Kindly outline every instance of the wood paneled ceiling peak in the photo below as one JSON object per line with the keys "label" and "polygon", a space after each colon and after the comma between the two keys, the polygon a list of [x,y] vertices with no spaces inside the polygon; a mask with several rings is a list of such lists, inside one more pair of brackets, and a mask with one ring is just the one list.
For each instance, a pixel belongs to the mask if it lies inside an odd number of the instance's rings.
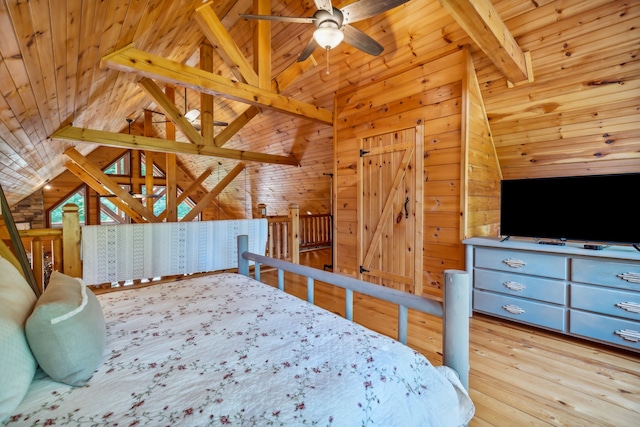
{"label": "wood paneled ceiling peak", "polygon": [[[617,0],[540,0],[529,2],[509,0],[457,1],[467,16],[473,16],[470,5],[492,6],[491,19],[499,17],[499,31],[509,31],[521,52],[529,52],[535,81],[509,88],[505,70],[495,64],[501,48],[487,48],[470,30],[457,22],[443,5],[451,6],[454,0],[412,0],[397,8],[354,25],[384,46],[384,53],[374,58],[343,43],[330,53],[330,75],[324,73],[325,53],[319,48],[314,53],[317,68],[312,62],[296,72],[288,87],[279,80],[308,42],[314,27],[280,22],[271,24],[271,82],[278,95],[332,112],[335,92],[370,83],[469,44],[504,178],[640,171],[640,118],[639,105],[640,65],[637,53],[640,43],[640,3]],[[135,49],[181,64],[199,68],[201,47],[206,38],[194,12],[203,5],[202,0],[113,0],[102,2],[79,0],[63,2],[0,0],[0,181],[12,205],[64,171],[64,151],[73,145],[84,156],[97,146],[49,138],[54,132],[68,126],[114,133],[126,131],[125,117],[134,117],[139,123],[145,108],[159,109],[137,82],[139,76],[99,66],[101,59],[135,42]],[[247,163],[237,187],[220,194],[221,202],[241,199],[244,212],[260,201],[269,205],[269,213],[285,213],[288,201],[273,193],[274,183],[286,179],[296,183],[288,193],[311,194],[309,211],[328,209],[329,185],[322,173],[333,172],[333,135],[331,127],[214,95],[213,119],[230,123],[229,127],[215,127],[214,138],[227,149],[281,156],[293,155],[301,166]],[[240,13],[253,13],[253,0],[217,0],[208,5],[252,68],[254,63],[254,23],[237,17]],[[310,16],[316,8],[312,0],[291,1],[271,0],[271,15]],[[180,154],[179,161],[197,177],[211,165],[210,157]],[[226,79],[239,79],[216,49],[212,49],[212,73]],[[200,94],[188,88],[188,106],[200,106]],[[504,59],[512,70],[520,67],[520,52]],[[239,160],[219,159],[224,171],[232,171]],[[211,190],[218,182],[211,176],[202,185]],[[176,137],[182,143],[189,141],[178,131]],[[183,102],[177,97],[176,106],[183,112]]]}

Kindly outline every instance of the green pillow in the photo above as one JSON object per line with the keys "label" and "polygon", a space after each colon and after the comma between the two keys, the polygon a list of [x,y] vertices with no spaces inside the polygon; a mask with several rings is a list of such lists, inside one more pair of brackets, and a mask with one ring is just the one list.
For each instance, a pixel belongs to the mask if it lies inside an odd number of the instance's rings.
{"label": "green pillow", "polygon": [[26,335],[32,351],[40,367],[54,380],[73,386],[83,386],[91,377],[102,361],[106,339],[106,329],[104,317],[98,300],[81,279],[73,278],[58,272],[53,272],[46,290],[42,294],[26,324]]}
{"label": "green pillow", "polygon": [[31,313],[36,300],[35,294],[18,269],[9,261],[0,256],[0,424],[16,409],[26,394],[34,376],[37,364],[35,359],[29,348],[25,334],[25,322]]}

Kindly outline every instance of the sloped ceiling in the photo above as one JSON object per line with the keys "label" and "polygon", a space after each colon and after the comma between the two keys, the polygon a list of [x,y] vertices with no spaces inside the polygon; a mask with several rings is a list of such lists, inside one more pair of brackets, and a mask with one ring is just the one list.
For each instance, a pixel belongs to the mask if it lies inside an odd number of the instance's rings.
{"label": "sloped ceiling", "polygon": [[[579,0],[533,1],[492,0],[493,5],[523,51],[530,51],[535,81],[509,89],[505,77],[467,35],[437,0],[412,0],[401,7],[354,25],[376,39],[386,49],[380,57],[371,57],[343,43],[329,53],[329,75],[325,71],[326,53],[317,48],[313,56],[318,65],[307,71],[282,94],[332,111],[334,93],[345,87],[368,83],[373,79],[433,58],[466,44],[470,46],[505,178],[640,171],[640,65],[638,61],[640,2],[630,1]],[[85,155],[96,146],[49,138],[53,133],[65,125],[115,132],[127,132],[126,118],[135,118],[134,132],[139,132],[144,109],[158,110],[132,74],[101,67],[101,58],[131,44],[140,50],[194,66],[199,63],[198,49],[204,39],[193,12],[204,3],[199,0],[70,0],[61,2],[0,0],[0,182],[12,205],[64,171],[64,150],[72,145]],[[326,174],[333,172],[332,127],[264,109],[224,146],[230,148],[297,157],[300,167],[251,163],[226,196],[247,210],[261,202],[272,208],[269,213],[283,213],[288,201],[299,198],[303,211],[328,212],[329,179]],[[313,25],[272,23],[272,75],[277,75],[297,58],[311,36]],[[238,13],[252,13],[253,0],[215,0],[212,7],[250,63],[253,55],[253,23],[239,18]],[[237,162],[213,157],[181,155],[178,161],[196,176],[212,165],[217,170],[204,184],[210,189]],[[312,0],[288,1],[272,0],[272,15],[311,16],[316,9]],[[214,119],[230,123],[243,109],[242,103],[215,97]],[[176,90],[176,107],[186,109],[199,106],[199,94],[187,89],[187,106],[183,87]],[[214,53],[214,73],[231,78],[232,74],[220,56]],[[163,124],[156,124],[156,135],[163,136]],[[177,140],[187,141],[178,131]]]}

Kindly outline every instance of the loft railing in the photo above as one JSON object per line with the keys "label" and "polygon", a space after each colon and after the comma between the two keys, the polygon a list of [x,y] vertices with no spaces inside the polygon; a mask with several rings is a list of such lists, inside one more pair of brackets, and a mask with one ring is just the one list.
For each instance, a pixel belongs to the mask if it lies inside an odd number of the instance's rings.
{"label": "loft railing", "polygon": [[[50,228],[23,230],[17,230],[31,264],[37,285],[42,293],[52,271],[59,271],[74,277],[82,277],[80,254],[80,235],[81,231],[79,222],[78,207],[72,204],[63,206],[63,228]],[[4,240],[8,240],[9,236],[3,233],[0,237]]]}
{"label": "loft railing", "polygon": [[[52,271],[59,271],[74,277],[82,277],[82,268],[80,252],[81,231],[77,205],[69,204],[63,207],[63,227],[25,230],[18,231],[31,264],[38,287],[43,290]],[[288,260],[295,263],[299,263],[299,253],[302,251],[332,246],[331,214],[300,215],[298,205],[291,204],[288,216],[263,216],[268,219],[269,227],[266,254],[271,257]],[[0,234],[0,238],[8,240],[8,235]]]}
{"label": "loft railing", "polygon": [[[319,248],[332,246],[331,214],[318,214],[300,215],[298,204],[292,204],[289,208],[289,214],[285,216],[268,216],[264,213],[262,217],[268,219],[268,236],[266,252],[267,256],[279,259],[290,260],[295,263],[299,263],[299,252]],[[264,205],[258,206],[263,213],[266,209]]]}

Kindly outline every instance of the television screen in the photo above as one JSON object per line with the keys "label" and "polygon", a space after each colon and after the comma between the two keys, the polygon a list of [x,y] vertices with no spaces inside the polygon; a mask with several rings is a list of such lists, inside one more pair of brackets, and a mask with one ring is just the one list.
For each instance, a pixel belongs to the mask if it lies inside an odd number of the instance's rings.
{"label": "television screen", "polygon": [[502,236],[517,236],[544,239],[572,240],[576,241],[631,244],[640,244],[640,211],[637,206],[640,199],[640,173],[627,174],[508,180],[502,180],[501,186],[500,226]]}

